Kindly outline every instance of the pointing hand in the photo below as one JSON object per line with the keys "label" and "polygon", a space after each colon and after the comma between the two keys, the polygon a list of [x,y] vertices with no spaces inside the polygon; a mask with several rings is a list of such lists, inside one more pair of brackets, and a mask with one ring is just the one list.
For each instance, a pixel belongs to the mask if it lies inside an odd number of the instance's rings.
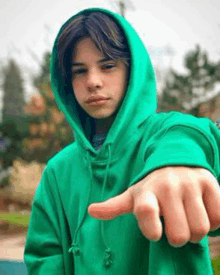
{"label": "pointing hand", "polygon": [[207,169],[181,166],[170,166],[158,169],[154,171],[137,183],[130,187],[123,193],[104,202],[91,204],[88,210],[90,215],[95,218],[103,220],[109,220],[121,215],[129,213],[133,213],[137,219],[139,227],[145,237],[150,240],[157,241],[161,238],[163,227],[159,216],[164,216],[165,225],[164,229],[170,245],[177,247],[183,246],[189,241],[194,243],[198,242],[205,237],[209,231],[213,231],[220,227],[220,200],[219,185],[215,177]]}

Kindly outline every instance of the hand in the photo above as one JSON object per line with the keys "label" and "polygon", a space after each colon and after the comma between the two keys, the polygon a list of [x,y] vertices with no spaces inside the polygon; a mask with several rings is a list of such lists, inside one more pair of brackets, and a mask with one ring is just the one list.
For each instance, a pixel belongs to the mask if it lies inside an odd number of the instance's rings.
{"label": "hand", "polygon": [[181,166],[172,166],[160,168],[154,171],[137,183],[130,187],[123,193],[104,202],[90,204],[88,211],[91,216],[98,219],[107,220],[129,213],[133,213],[137,219],[139,227],[145,237],[153,241],[158,241],[162,236],[162,224],[159,216],[164,216],[165,226],[165,233],[171,246],[179,247],[184,245],[189,241],[194,243],[198,242],[205,237],[209,231],[213,231],[220,227],[220,198],[219,185],[215,177],[207,169]]}

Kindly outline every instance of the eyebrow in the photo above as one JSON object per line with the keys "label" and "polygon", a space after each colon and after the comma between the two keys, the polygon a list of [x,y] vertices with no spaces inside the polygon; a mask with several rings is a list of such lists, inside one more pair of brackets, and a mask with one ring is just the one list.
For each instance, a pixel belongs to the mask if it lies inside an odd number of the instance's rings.
{"label": "eyebrow", "polygon": [[[72,66],[83,66],[86,64],[78,62],[74,62],[73,61]],[[107,61],[111,61],[113,59],[107,58],[106,58],[99,60],[98,63],[102,63]]]}

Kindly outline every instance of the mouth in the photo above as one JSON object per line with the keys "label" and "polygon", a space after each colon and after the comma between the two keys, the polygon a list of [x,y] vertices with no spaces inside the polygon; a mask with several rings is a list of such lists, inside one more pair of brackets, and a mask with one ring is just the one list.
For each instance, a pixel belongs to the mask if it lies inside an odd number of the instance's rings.
{"label": "mouth", "polygon": [[110,99],[105,97],[99,96],[93,96],[89,98],[86,102],[86,104],[93,106],[99,106],[104,104]]}

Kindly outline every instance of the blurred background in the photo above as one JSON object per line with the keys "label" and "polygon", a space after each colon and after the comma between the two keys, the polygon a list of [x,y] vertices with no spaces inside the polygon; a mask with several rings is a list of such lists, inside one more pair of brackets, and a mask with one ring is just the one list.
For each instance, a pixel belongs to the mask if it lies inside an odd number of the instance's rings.
{"label": "blurred background", "polygon": [[[67,0],[59,1],[46,0],[42,1],[16,0],[1,2],[0,20],[0,157],[0,274],[27,274],[23,259],[24,244],[31,211],[31,206],[35,191],[47,161],[63,148],[74,140],[73,132],[55,103],[50,84],[50,75],[49,68],[50,54],[54,40],[61,26],[68,18],[82,9],[90,7],[103,7],[119,13],[131,23],[139,34],[147,48],[154,66],[157,80],[158,102],[158,112],[165,112],[175,110],[192,114],[198,117],[207,117],[215,122],[220,119],[220,0],[188,0],[182,1],[168,0],[164,1],[160,0],[149,1],[141,0],[114,0],[90,1],[86,0],[74,1]],[[210,238],[210,255],[216,274],[220,274],[220,238]]]}

